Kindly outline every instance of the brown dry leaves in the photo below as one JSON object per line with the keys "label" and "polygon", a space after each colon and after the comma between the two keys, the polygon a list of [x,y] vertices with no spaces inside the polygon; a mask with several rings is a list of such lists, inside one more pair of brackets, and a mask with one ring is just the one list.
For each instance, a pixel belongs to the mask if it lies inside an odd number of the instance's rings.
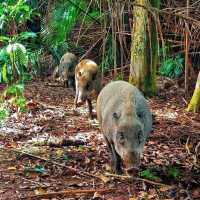
{"label": "brown dry leaves", "polygon": [[[58,197],[54,197],[54,199],[105,199],[122,200],[149,199],[180,199],[189,196],[195,199],[199,199],[199,188],[198,186],[200,178],[199,171],[193,164],[190,156],[185,148],[185,143],[180,141],[182,135],[187,134],[194,135],[199,133],[198,120],[198,116],[194,114],[189,114],[184,111],[185,106],[182,98],[178,96],[165,96],[165,100],[158,98],[151,99],[150,102],[153,112],[157,114],[154,124],[154,130],[145,146],[140,172],[147,169],[151,169],[155,172],[157,177],[156,181],[166,183],[165,187],[139,181],[132,183],[129,181],[117,178],[105,176],[105,172],[110,172],[109,161],[110,163],[109,153],[96,122],[88,120],[85,107],[78,108],[76,112],[73,111],[73,94],[65,88],[59,87],[53,87],[37,80],[26,85],[26,90],[25,95],[28,100],[28,113],[20,114],[13,113],[9,119],[0,129],[0,148],[0,167],[0,199],[17,199],[22,198],[26,199],[31,196],[45,193],[57,192]],[[23,154],[10,151],[6,151],[2,148],[11,148],[25,151],[39,157],[48,159],[49,162]],[[61,142],[63,139],[71,139],[84,141],[84,145],[68,146]],[[170,176],[167,171],[170,166],[174,166],[181,172],[181,177],[176,179]],[[73,194],[58,194],[69,189],[74,191],[79,190],[85,190],[87,193]],[[52,162],[55,162],[73,168],[78,171],[71,171]],[[81,171],[91,174],[91,176],[79,176]],[[106,191],[98,193],[98,189],[102,189]],[[171,175],[176,172],[171,169]],[[113,188],[115,191],[109,190]]]}

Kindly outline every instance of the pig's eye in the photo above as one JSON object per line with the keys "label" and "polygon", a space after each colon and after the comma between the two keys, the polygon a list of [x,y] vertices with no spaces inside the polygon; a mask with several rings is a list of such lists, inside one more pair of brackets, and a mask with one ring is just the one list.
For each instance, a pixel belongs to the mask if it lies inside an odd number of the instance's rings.
{"label": "pig's eye", "polygon": [[140,119],[142,119],[142,115],[143,117],[142,113],[139,113],[137,114]]}
{"label": "pig's eye", "polygon": [[123,145],[124,145],[125,141],[125,138],[123,132],[119,132],[118,135],[118,139],[120,144]]}
{"label": "pig's eye", "polygon": [[79,71],[78,74],[80,76],[83,74]]}
{"label": "pig's eye", "polygon": [[121,116],[117,113],[115,112],[112,114],[114,119],[118,120],[120,117]]}
{"label": "pig's eye", "polygon": [[86,88],[87,91],[89,89],[90,85],[88,82],[85,88]]}
{"label": "pig's eye", "polygon": [[138,133],[138,143],[141,144],[143,142],[144,138],[142,130],[141,129]]}
{"label": "pig's eye", "polygon": [[93,74],[92,79],[93,80],[97,79],[96,78],[97,73],[95,74]]}

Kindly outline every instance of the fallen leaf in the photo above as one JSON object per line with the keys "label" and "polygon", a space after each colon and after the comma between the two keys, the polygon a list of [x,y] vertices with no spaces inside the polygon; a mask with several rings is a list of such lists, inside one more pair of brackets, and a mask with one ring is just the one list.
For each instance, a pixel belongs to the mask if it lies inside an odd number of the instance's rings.
{"label": "fallen leaf", "polygon": [[59,157],[59,158],[63,156],[64,152],[62,149],[58,149],[56,152],[57,157]]}
{"label": "fallen leaf", "polygon": [[129,197],[129,200],[138,200],[138,198],[134,197]]}
{"label": "fallen leaf", "polygon": [[100,194],[97,192],[95,192],[93,198],[91,199],[96,200],[94,199],[98,200],[102,199],[101,194]]}
{"label": "fallen leaf", "polygon": [[104,183],[108,183],[110,180],[110,178],[106,176],[105,177],[102,173],[99,177]]}
{"label": "fallen leaf", "polygon": [[192,195],[193,199],[200,199],[200,188],[197,188],[192,191]]}
{"label": "fallen leaf", "polygon": [[36,195],[42,195],[46,193],[46,190],[42,189],[44,188],[39,188],[35,190],[34,191]]}
{"label": "fallen leaf", "polygon": [[8,167],[8,170],[12,171],[16,171],[18,169],[15,167]]}
{"label": "fallen leaf", "polygon": [[85,163],[88,164],[91,162],[90,158],[86,157],[85,159]]}

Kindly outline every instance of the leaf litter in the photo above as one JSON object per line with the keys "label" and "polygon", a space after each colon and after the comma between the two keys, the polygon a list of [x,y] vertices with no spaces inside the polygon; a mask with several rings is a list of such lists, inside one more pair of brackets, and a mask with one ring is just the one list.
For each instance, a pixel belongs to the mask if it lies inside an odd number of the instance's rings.
{"label": "leaf litter", "polygon": [[146,143],[139,174],[140,178],[132,180],[111,174],[109,162],[110,162],[109,153],[99,129],[98,120],[88,120],[86,106],[82,106],[75,111],[73,109],[73,95],[68,89],[61,87],[53,87],[49,86],[44,82],[38,81],[30,82],[26,85],[25,95],[28,100],[28,112],[20,114],[14,112],[0,128],[0,199],[4,200],[9,199],[12,195],[12,199],[105,199],[124,200],[139,199],[200,199],[199,149],[197,147],[199,143],[199,131],[200,125],[199,114],[188,113],[184,111],[185,103],[180,95],[173,94],[156,97],[148,100],[155,115],[154,125],[154,129]]}

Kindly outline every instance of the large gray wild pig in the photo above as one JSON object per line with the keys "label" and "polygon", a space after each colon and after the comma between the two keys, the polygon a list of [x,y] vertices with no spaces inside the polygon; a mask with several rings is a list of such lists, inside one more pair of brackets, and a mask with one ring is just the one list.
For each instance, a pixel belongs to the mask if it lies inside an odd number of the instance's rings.
{"label": "large gray wild pig", "polygon": [[78,106],[82,105],[85,102],[87,102],[89,111],[89,117],[92,118],[93,118],[92,109],[92,99],[97,97],[101,89],[101,77],[99,72],[99,68],[97,64],[93,61],[89,59],[84,59],[76,66],[75,71],[75,77],[76,91],[75,100],[74,102],[75,108]]}
{"label": "large gray wild pig", "polygon": [[53,79],[55,80],[57,78],[64,83],[64,86],[75,89],[75,67],[78,63],[78,59],[73,53],[67,52],[62,57],[60,61],[60,63],[55,69],[53,73]]}
{"label": "large gray wild pig", "polygon": [[140,91],[135,87],[127,82],[123,81],[115,81],[108,84],[103,88],[98,97],[97,102],[97,119],[98,119],[106,142],[111,152],[112,164],[113,171],[118,174],[122,172],[121,163],[122,165],[122,160],[128,173],[130,174],[134,172],[136,168],[138,168],[140,161],[140,157],[143,151],[144,145],[149,133],[152,129],[152,115],[146,100]]}

